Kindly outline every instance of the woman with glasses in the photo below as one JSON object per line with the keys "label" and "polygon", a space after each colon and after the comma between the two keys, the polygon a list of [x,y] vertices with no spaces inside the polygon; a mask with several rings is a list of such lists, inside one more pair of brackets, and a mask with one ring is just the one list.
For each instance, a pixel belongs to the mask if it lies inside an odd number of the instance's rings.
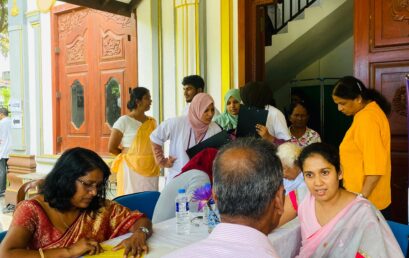
{"label": "woman with glasses", "polygon": [[309,116],[309,111],[307,105],[303,102],[295,102],[290,105],[289,114],[288,118],[291,123],[289,128],[291,135],[291,142],[303,147],[316,142],[321,142],[320,135],[315,131],[307,127]]}
{"label": "woman with glasses", "polygon": [[133,257],[147,251],[146,240],[151,236],[152,230],[151,222],[141,213],[137,211],[132,212],[128,209],[105,198],[110,171],[108,166],[95,152],[78,147],[68,150],[60,157],[52,170],[47,176],[44,183],[40,189],[40,193],[31,199],[19,203],[15,211],[11,225],[5,238],[0,245],[0,257],[78,257],[86,254],[93,255],[103,251],[99,243],[129,232],[133,232],[130,238],[124,239],[115,249],[124,248],[124,257]]}

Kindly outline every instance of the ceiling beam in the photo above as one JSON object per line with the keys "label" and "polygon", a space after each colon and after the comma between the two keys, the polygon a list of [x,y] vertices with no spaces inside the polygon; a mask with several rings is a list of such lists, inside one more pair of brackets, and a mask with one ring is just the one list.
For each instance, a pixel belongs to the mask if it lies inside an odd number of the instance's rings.
{"label": "ceiling beam", "polygon": [[101,3],[101,1],[79,0],[62,0],[65,2],[77,5],[95,9],[120,15],[131,17],[132,11],[133,11],[133,7],[132,3],[136,6],[142,0],[136,0],[138,1],[133,0],[130,4],[122,3],[122,2],[106,0]]}
{"label": "ceiling beam", "polygon": [[102,6],[103,7],[111,1],[112,0],[100,0],[100,2]]}
{"label": "ceiling beam", "polygon": [[133,0],[129,3],[130,11],[133,12],[131,11],[135,10],[142,0]]}

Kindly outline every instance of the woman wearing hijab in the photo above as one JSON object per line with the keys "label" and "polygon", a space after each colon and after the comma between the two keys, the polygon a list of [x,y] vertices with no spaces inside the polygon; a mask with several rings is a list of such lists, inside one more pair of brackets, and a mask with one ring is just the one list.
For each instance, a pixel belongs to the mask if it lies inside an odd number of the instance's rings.
{"label": "woman wearing hijab", "polygon": [[221,126],[224,130],[228,131],[234,129],[237,127],[238,115],[240,107],[241,98],[239,89],[230,89],[226,94],[224,98],[225,104],[225,110],[223,114],[221,114],[214,119],[215,122]]}
{"label": "woman wearing hijab", "polygon": [[[156,163],[163,168],[169,168],[166,182],[168,183],[172,178],[179,174],[182,168],[189,160],[186,150],[194,146],[204,140],[216,134],[222,130],[214,121],[213,123],[212,120],[214,113],[214,101],[211,96],[205,93],[198,93],[193,99],[190,105],[188,115],[169,119],[160,124],[152,133],[150,136],[155,157]],[[163,145],[168,140],[170,141],[169,148],[169,156],[165,158],[163,151]]]}

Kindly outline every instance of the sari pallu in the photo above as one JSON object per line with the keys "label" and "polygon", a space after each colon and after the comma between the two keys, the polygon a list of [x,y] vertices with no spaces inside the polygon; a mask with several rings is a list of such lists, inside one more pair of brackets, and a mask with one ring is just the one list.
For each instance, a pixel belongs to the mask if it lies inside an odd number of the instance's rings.
{"label": "sari pallu", "polygon": [[401,250],[389,227],[381,214],[368,200],[358,197],[349,204],[328,223],[314,232],[306,230],[304,228],[313,228],[314,223],[319,223],[316,221],[306,221],[304,214],[308,212],[314,213],[315,219],[315,205],[308,205],[309,200],[315,202],[314,198],[309,193],[299,208],[299,215],[303,237],[300,253],[297,257],[337,257],[341,258],[368,257],[397,257],[395,258],[403,257]]}
{"label": "sari pallu", "polygon": [[60,248],[71,246],[79,240],[86,237],[94,240],[98,242],[102,242],[107,240],[129,232],[130,229],[138,219],[145,215],[137,211],[132,212],[127,208],[113,202],[107,200],[105,206],[101,208],[96,212],[89,212],[83,211],[69,228],[64,232],[59,231],[51,222],[40,204],[35,200],[28,200],[20,203],[17,208],[13,216],[12,226],[21,226],[33,233],[29,249],[37,249],[41,248],[45,249]]}
{"label": "sari pallu", "polygon": [[142,176],[147,177],[155,177],[159,176],[160,172],[160,168],[156,165],[154,157],[150,140],[150,135],[156,127],[156,121],[152,117],[147,117],[148,119],[140,126],[130,147],[126,153],[120,153],[114,160],[111,166],[111,170],[115,173],[117,173],[117,194],[118,196],[123,194],[123,179],[124,175],[123,166],[123,162],[126,162],[127,166],[135,172]]}

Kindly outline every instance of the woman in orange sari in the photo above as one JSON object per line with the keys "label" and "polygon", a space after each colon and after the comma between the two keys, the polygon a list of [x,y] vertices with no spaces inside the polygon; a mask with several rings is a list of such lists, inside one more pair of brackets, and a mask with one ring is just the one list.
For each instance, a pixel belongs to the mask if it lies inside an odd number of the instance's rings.
{"label": "woman in orange sari", "polygon": [[131,237],[122,241],[115,249],[124,248],[124,257],[139,255],[148,250],[146,240],[151,236],[152,230],[151,222],[141,213],[137,211],[133,212],[120,205],[105,199],[108,179],[110,173],[109,168],[105,163],[95,152],[81,148],[75,148],[67,151],[59,158],[55,166],[47,176],[39,194],[31,199],[22,202],[17,206],[9,231],[0,246],[0,257],[23,257],[27,258],[34,257],[78,257],[85,254],[97,254],[103,251],[99,243],[129,232],[133,232]]}

